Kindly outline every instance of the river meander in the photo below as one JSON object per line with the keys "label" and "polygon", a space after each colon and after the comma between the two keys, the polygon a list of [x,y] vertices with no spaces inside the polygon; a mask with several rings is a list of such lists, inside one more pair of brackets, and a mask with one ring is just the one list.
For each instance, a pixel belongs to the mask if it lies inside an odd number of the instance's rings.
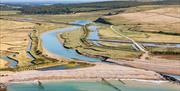
{"label": "river meander", "polygon": [[[42,84],[43,88],[38,86],[38,84],[35,80],[35,82],[21,83],[13,83],[9,85],[8,86],[8,91],[179,91],[180,87],[179,85],[175,84],[169,82],[161,83],[158,81],[156,81],[156,83],[141,81],[125,81],[126,85],[125,85],[118,81],[110,81],[111,85],[112,84],[120,90],[114,89],[113,87],[106,84],[101,81],[88,81],[76,80],[74,81],[54,81],[42,82]],[[77,59],[85,61],[94,62],[101,61],[101,58],[93,58],[85,56],[79,54],[74,50],[65,48],[61,42],[59,40],[57,36],[59,36],[59,33],[64,33],[62,32],[71,31],[80,28],[80,26],[75,26],[66,28],[60,29],[58,29],[46,32],[41,35],[42,43],[44,48],[49,52],[60,57],[63,57],[69,59]],[[98,39],[97,35],[97,31],[95,31],[97,27],[93,26],[88,28],[92,28],[95,32],[90,33],[89,38],[93,38]],[[80,24],[82,25],[92,23],[88,21],[76,21],[72,23],[75,24]]]}
{"label": "river meander", "polygon": [[[94,58],[85,56],[78,54],[75,50],[71,49],[69,49],[65,48],[61,42],[59,40],[57,36],[59,36],[59,33],[64,33],[62,32],[70,31],[80,28],[80,26],[73,26],[75,27],[70,27],[61,29],[57,29],[52,31],[46,32],[41,35],[42,43],[44,48],[53,54],[62,57],[69,59],[77,59],[85,61],[94,62],[101,61],[101,58]],[[72,24],[80,24],[82,25],[91,23],[88,21],[77,21]]]}

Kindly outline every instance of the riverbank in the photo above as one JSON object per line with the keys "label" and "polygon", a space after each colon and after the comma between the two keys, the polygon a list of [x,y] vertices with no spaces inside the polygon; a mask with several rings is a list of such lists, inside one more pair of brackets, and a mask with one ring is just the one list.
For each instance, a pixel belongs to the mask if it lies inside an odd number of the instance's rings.
{"label": "riverbank", "polygon": [[42,80],[65,79],[93,79],[97,80],[102,78],[109,79],[136,79],[153,80],[162,80],[162,78],[159,74],[152,71],[149,71],[138,69],[127,67],[115,65],[102,63],[96,63],[96,66],[84,68],[78,69],[59,70],[55,70],[41,71],[36,70],[17,72],[10,72],[12,73],[6,72],[7,76],[1,77],[1,78],[0,82],[3,83],[16,82],[27,81]]}

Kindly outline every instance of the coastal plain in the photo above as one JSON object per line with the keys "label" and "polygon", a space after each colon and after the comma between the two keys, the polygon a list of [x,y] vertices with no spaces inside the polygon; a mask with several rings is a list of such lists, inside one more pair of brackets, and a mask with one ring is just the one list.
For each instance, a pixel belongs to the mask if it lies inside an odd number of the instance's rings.
{"label": "coastal plain", "polygon": [[[76,79],[84,80],[91,79],[100,80],[104,79],[113,80],[127,79],[160,80],[165,80],[160,73],[180,76],[180,26],[179,6],[175,5],[141,5],[139,6],[134,6],[126,8],[119,8],[105,9],[88,12],[76,12],[60,14],[24,14],[20,11],[15,10],[13,11],[0,11],[0,31],[0,77],[1,75],[0,83],[20,82],[37,80]],[[41,38],[45,34],[49,34],[50,38],[58,39],[58,46],[53,45],[55,41],[50,41],[47,43],[51,50],[44,46],[47,39]],[[63,53],[54,49],[55,47],[60,48],[61,45],[66,51]],[[16,67],[13,68],[9,66],[14,59],[17,63]],[[72,55],[76,55],[86,60],[70,57]],[[54,31],[59,31],[61,30],[65,32],[56,32],[55,36],[50,34]],[[58,55],[58,53],[62,53],[64,55]],[[97,35],[89,37],[92,34]],[[7,61],[7,58],[9,59],[12,61]],[[75,29],[70,28],[74,26]],[[94,60],[93,62],[87,60]],[[80,21],[77,23],[73,22]]]}

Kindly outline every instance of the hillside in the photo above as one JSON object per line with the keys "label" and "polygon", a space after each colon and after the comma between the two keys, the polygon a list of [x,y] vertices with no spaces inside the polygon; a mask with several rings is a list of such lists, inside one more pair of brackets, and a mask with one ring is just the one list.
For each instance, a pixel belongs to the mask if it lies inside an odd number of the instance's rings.
{"label": "hillside", "polygon": [[89,12],[103,10],[109,10],[114,9],[125,8],[137,6],[142,5],[169,5],[173,4],[178,5],[180,4],[179,0],[166,0],[162,1],[152,0],[148,0],[148,2],[143,0],[143,3],[142,0],[136,0],[138,1],[132,0],[128,0],[126,1],[114,1],[96,2],[89,3],[71,4],[62,4],[44,5],[40,5],[34,4],[25,5],[19,4],[18,6],[18,3],[14,5],[12,4],[1,4],[0,7],[1,11],[4,10],[19,10],[24,14],[59,14],[72,13],[85,12]]}
{"label": "hillside", "polygon": [[29,14],[58,14],[69,13],[84,12],[96,11],[101,10],[113,9],[118,8],[125,8],[133,6],[136,6],[141,4],[141,2],[129,1],[111,1],[107,2],[101,2],[91,3],[75,4],[65,4],[67,5],[62,4],[58,4],[47,6],[30,7],[29,7],[21,9],[22,13]]}

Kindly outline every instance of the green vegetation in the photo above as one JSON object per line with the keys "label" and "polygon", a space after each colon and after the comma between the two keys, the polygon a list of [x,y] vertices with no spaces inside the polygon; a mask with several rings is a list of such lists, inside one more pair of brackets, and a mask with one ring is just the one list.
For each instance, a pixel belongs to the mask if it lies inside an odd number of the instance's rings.
{"label": "green vegetation", "polygon": [[[105,14],[106,14],[111,11],[117,11],[115,10],[101,10],[103,11],[91,12],[82,13],[72,14],[64,14],[50,15],[46,14],[46,15],[37,14],[35,15],[25,14],[21,14],[9,16],[0,16],[0,19],[9,20],[13,20],[17,21],[24,20],[28,22],[43,23],[43,24],[45,28],[43,29],[46,29],[46,25],[50,25],[49,24],[53,26],[51,22],[57,22],[56,26],[57,25],[61,27],[62,26],[68,25],[66,23],[72,22],[76,20],[91,20],[93,21],[97,19],[97,17],[100,17],[104,15]],[[42,26],[41,28],[43,28]]]}
{"label": "green vegetation", "polygon": [[4,68],[0,69],[0,71],[15,71],[13,72],[20,71],[24,71],[33,70],[37,70],[45,68],[57,66],[61,66],[65,67],[65,69],[77,68],[81,68],[86,67],[93,66],[95,65],[81,62],[69,61],[65,61],[67,62],[62,62],[64,63],[60,62],[48,63],[40,64],[36,64],[25,66],[19,66],[15,68]]}
{"label": "green vegetation", "polygon": [[24,14],[65,14],[70,13],[85,12],[98,11],[103,10],[107,10],[123,8],[127,8],[136,6],[145,5],[178,5],[179,3],[179,1],[177,0],[162,0],[164,1],[148,2],[131,1],[112,1],[100,2],[90,3],[74,4],[58,4],[45,6],[27,5],[17,5],[19,4],[13,5],[9,4],[0,5],[0,7],[1,11],[12,10],[19,10]]}
{"label": "green vegetation", "polygon": [[154,54],[158,54],[171,55],[180,55],[180,48],[165,48],[161,47],[163,48],[157,47],[146,47],[150,52]]}
{"label": "green vegetation", "polygon": [[97,11],[102,10],[106,10],[120,8],[125,8],[135,6],[142,4],[142,2],[130,1],[110,1],[108,2],[89,3],[79,4],[71,4],[65,5],[59,4],[47,6],[41,6],[33,7],[29,7],[21,9],[22,13],[29,14],[61,14],[70,13],[85,12]]}
{"label": "green vegetation", "polygon": [[138,31],[138,32],[151,33],[161,34],[170,35],[180,36],[180,34],[177,30],[177,33],[176,31],[172,31],[168,30],[170,31]]}
{"label": "green vegetation", "polygon": [[153,56],[165,59],[172,60],[180,60],[180,48],[170,48],[156,47],[145,47],[151,54]]}
{"label": "green vegetation", "polygon": [[165,5],[170,4],[174,5],[174,4],[176,5],[178,1],[174,0],[172,1],[168,1],[168,0],[166,1],[150,2],[146,2],[130,1],[115,1],[99,2],[91,3],[75,4],[69,4],[65,5],[61,4],[57,4],[48,6],[44,6],[30,7],[25,7],[21,9],[22,13],[29,14],[61,14],[72,13],[83,12],[87,12],[103,10],[117,9],[122,8],[126,8],[142,5]]}
{"label": "green vegetation", "polygon": [[[116,28],[117,31],[126,36],[128,36],[128,37],[133,39],[138,42],[153,42],[166,43],[164,42],[173,43],[178,43],[176,42],[180,41],[180,37],[176,35],[168,34],[159,33],[153,32],[144,32],[146,31],[142,32],[136,30],[141,30],[141,27],[139,27],[135,25],[118,25],[115,27],[113,28]],[[118,37],[118,35],[112,31],[109,27],[104,27],[106,28],[99,29],[102,31],[99,31],[99,36],[100,34],[101,39],[118,40],[128,40],[122,37]]]}

